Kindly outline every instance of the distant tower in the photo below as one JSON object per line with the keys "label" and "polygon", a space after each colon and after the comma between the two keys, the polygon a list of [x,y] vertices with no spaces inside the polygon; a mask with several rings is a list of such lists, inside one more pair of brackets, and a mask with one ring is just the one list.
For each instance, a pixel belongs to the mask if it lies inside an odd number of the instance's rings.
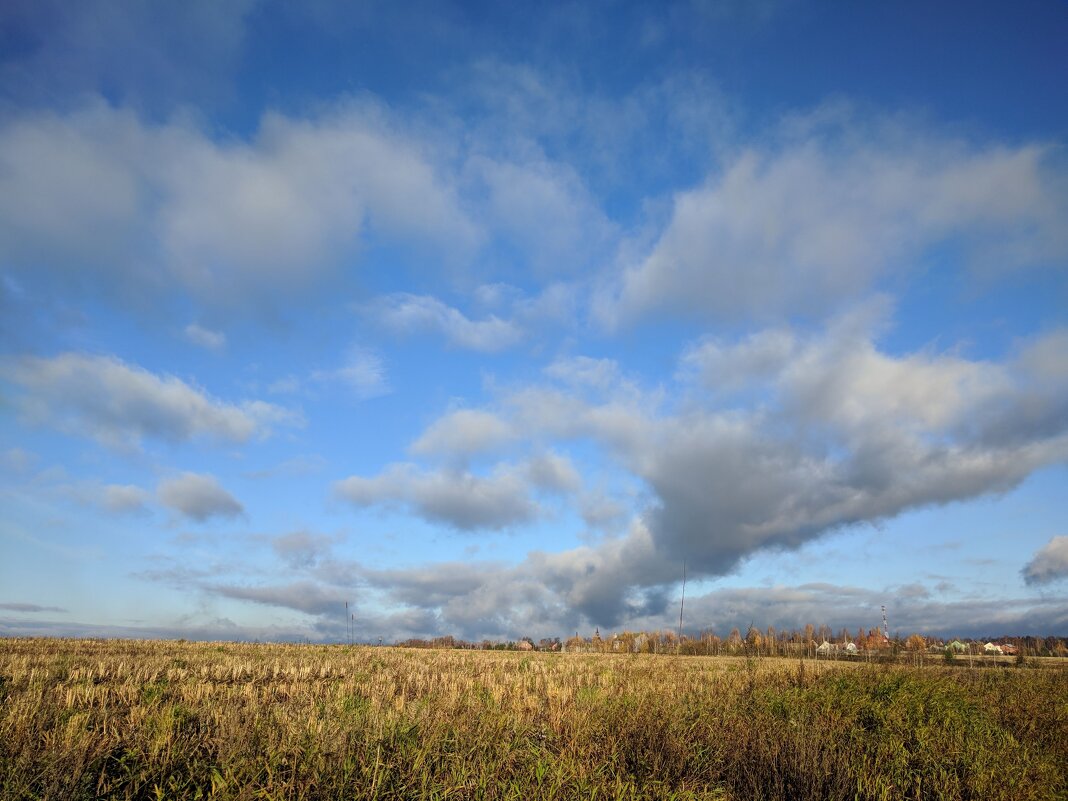
{"label": "distant tower", "polygon": [[886,608],[884,604],[881,607],[882,612],[883,624],[883,635],[886,640],[889,640],[888,631],[888,625],[887,621]]}

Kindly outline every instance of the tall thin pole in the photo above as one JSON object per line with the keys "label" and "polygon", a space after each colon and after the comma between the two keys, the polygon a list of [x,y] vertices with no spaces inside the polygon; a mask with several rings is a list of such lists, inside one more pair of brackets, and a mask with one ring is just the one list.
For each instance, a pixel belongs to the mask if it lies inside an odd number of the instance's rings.
{"label": "tall thin pole", "polygon": [[685,597],[686,579],[686,563],[684,560],[683,567],[682,593],[680,605],[680,616],[677,643],[677,654],[681,648],[682,633],[683,627],[683,618]]}

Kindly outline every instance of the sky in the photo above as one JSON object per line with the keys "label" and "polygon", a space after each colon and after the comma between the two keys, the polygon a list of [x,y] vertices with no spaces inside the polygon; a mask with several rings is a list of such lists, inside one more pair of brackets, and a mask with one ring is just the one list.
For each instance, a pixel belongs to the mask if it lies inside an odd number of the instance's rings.
{"label": "sky", "polygon": [[0,634],[315,641],[391,641],[448,634],[479,641],[677,627],[685,581],[685,632],[734,628],[876,627],[885,604],[892,635],[1068,635],[1068,67],[1068,7],[1063,2],[826,4],[780,1],[469,3],[431,2],[12,0],[0,15]]}

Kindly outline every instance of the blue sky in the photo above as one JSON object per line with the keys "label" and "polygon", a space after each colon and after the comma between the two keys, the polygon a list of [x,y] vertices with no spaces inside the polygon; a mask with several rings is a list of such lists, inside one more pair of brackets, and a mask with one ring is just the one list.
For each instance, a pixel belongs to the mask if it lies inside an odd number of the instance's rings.
{"label": "blue sky", "polygon": [[836,6],[787,2],[525,4],[197,2],[176,6],[115,2],[7,2],[0,23],[0,633],[343,640],[347,601],[363,641],[437,635],[502,638],[674,626],[686,565],[688,631],[749,625],[873,627],[885,603],[895,632],[1068,634],[1068,156],[1068,105],[1063,90],[1068,13],[1063,3]]}

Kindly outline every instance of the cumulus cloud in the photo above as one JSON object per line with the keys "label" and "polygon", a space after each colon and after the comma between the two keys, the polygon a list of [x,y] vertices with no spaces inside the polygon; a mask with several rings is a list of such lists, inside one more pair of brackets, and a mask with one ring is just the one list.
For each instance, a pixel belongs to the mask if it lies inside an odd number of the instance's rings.
{"label": "cumulus cloud", "polygon": [[230,493],[225,490],[213,476],[187,472],[177,477],[162,481],[156,491],[161,504],[197,522],[204,522],[215,517],[233,518],[244,514],[244,508]]}
{"label": "cumulus cloud", "polygon": [[582,519],[589,528],[595,530],[614,531],[620,528],[625,521],[629,512],[627,505],[603,492],[599,491],[586,492],[581,498],[579,509]]}
{"label": "cumulus cloud", "polygon": [[468,531],[480,529],[498,530],[533,520],[538,514],[538,506],[529,498],[527,485],[516,470],[501,466],[488,476],[479,476],[462,469],[424,471],[411,464],[393,464],[377,476],[369,477],[352,476],[334,484],[338,496],[360,507],[376,506],[395,507],[408,510],[428,521],[445,524],[457,529]]}
{"label": "cumulus cloud", "polygon": [[472,156],[465,166],[465,176],[476,188],[475,194],[485,196],[486,217],[492,222],[495,234],[523,254],[535,271],[544,274],[575,274],[589,268],[606,248],[611,248],[616,234],[615,228],[589,193],[579,175],[566,165],[543,158],[531,158],[521,162],[491,158],[481,154]]}
{"label": "cumulus cloud", "polygon": [[[773,359],[750,339],[733,348],[717,344],[697,351],[704,358],[705,380],[718,387],[725,371],[729,382],[757,378],[772,401],[749,411],[712,406],[654,418],[633,412],[626,424],[634,433],[617,441],[636,443],[622,451],[622,459],[654,490],[656,502],[645,512],[659,549],[713,574],[727,573],[741,558],[762,547],[793,547],[834,528],[893,517],[906,509],[961,500],[1011,488],[1035,469],[1063,458],[1068,451],[1065,423],[1039,436],[1002,437],[997,443],[990,433],[1005,425],[1024,428],[1027,409],[1063,406],[1057,386],[1038,387],[1014,380],[1013,366],[966,360],[956,355],[927,353],[893,357],[879,351],[869,337],[848,326],[832,325],[826,334],[808,342],[774,334]],[[594,408],[572,416],[589,435],[605,438]],[[788,363],[779,358],[784,349],[792,354]]]}
{"label": "cumulus cloud", "polygon": [[225,334],[205,328],[196,323],[191,323],[185,327],[183,332],[186,339],[193,344],[206,349],[217,351],[222,349],[226,344],[226,338]]}
{"label": "cumulus cloud", "polygon": [[584,386],[600,390],[606,390],[621,382],[621,372],[618,362],[612,359],[603,358],[599,359],[580,355],[556,360],[545,368],[545,374],[565,384],[580,387]]}
{"label": "cumulus cloud", "polygon": [[532,457],[526,464],[526,473],[528,481],[534,486],[547,491],[559,493],[573,493],[582,487],[582,480],[577,469],[568,457],[554,452],[545,452]]}
{"label": "cumulus cloud", "polygon": [[150,494],[140,487],[133,485],[117,485],[113,484],[103,487],[102,507],[109,512],[119,514],[128,514],[144,512],[150,499]]}
{"label": "cumulus cloud", "polygon": [[866,125],[854,115],[821,108],[807,119],[789,124],[777,144],[743,151],[710,176],[703,186],[676,194],[670,220],[649,252],[629,263],[597,297],[597,315],[610,327],[652,313],[684,313],[712,319],[769,318],[783,313],[826,311],[864,292],[891,271],[904,269],[928,248],[941,245],[957,247],[976,269],[1005,271],[1045,264],[1068,255],[1068,238],[1059,222],[1068,212],[1068,197],[1050,149],[1041,145],[970,147],[919,129],[878,123]]}
{"label": "cumulus cloud", "polygon": [[267,113],[251,139],[217,142],[184,121],[152,126],[133,113],[98,102],[65,115],[48,113],[15,115],[0,126],[0,254],[14,267],[37,270],[45,263],[54,276],[84,288],[100,285],[125,293],[180,286],[204,303],[249,306],[259,301],[276,304],[330,276],[346,256],[355,255],[364,237],[373,234],[404,243],[435,244],[455,254],[471,254],[482,235],[461,209],[455,193],[431,162],[426,148],[388,120],[386,112],[369,105],[343,105],[310,120]]}
{"label": "cumulus cloud", "polygon": [[267,435],[274,424],[296,421],[293,414],[279,407],[260,401],[251,401],[236,405],[224,402],[174,376],[156,374],[112,357],[66,352],[52,358],[25,357],[3,365],[3,376],[9,381],[22,387],[25,394],[19,399],[22,415],[31,423],[52,425],[62,430],[91,437],[109,446],[137,447],[143,438],[151,437],[171,442],[181,442],[204,436],[217,440],[239,443]]}
{"label": "cumulus cloud", "polygon": [[1034,555],[1021,572],[1026,583],[1030,585],[1041,585],[1068,578],[1068,536],[1055,536]]}
{"label": "cumulus cloud", "polygon": [[[620,468],[643,481],[649,492],[634,510],[640,516],[624,537],[562,553],[531,556],[526,566],[572,610],[606,625],[657,606],[684,560],[696,576],[722,576],[761,549],[792,549],[842,527],[874,523],[923,506],[951,503],[1011,489],[1035,470],[1068,458],[1068,382],[1048,357],[1062,333],[1054,331],[1020,344],[1017,354],[998,364],[930,350],[894,356],[880,349],[871,331],[882,324],[878,313],[841,317],[816,334],[776,329],[733,342],[705,341],[685,351],[680,382],[693,382],[689,396],[672,408],[659,403],[660,395],[622,386],[610,364],[584,360],[561,363],[548,372],[565,387],[522,387],[502,398],[498,407],[507,421],[532,436],[592,442],[604,449]],[[761,403],[738,407],[724,390],[759,393]]]}
{"label": "cumulus cloud", "polygon": [[432,334],[441,336],[452,346],[481,352],[492,353],[507,349],[518,343],[522,337],[522,332],[514,323],[492,315],[482,320],[472,320],[456,309],[431,296],[397,293],[383,298],[368,308],[370,315],[387,329],[398,334]]}
{"label": "cumulus cloud", "polygon": [[[636,540],[615,545],[613,554],[586,548],[555,555],[534,553],[519,564],[442,562],[389,571],[358,567],[359,578],[393,605],[416,615],[423,627],[418,637],[449,633],[472,639],[559,636],[599,626],[604,634],[614,629],[674,629],[678,624],[679,589],[666,574],[658,587],[635,589],[632,571],[622,567],[632,563],[636,554],[647,560],[651,554]],[[733,627],[744,631],[751,623],[780,630],[801,630],[808,624],[829,626],[833,631],[869,629],[881,624],[881,605],[888,605],[891,633],[975,637],[1020,634],[1044,635],[1068,625],[1068,605],[1060,598],[976,598],[943,593],[923,585],[871,588],[844,584],[814,583],[810,584],[720,588],[686,596],[685,629],[692,636],[707,630],[724,637]],[[630,587],[613,584],[611,579],[631,577]],[[672,571],[681,574],[681,565],[672,564]]]}
{"label": "cumulus cloud", "polygon": [[[946,353],[892,357],[878,351],[869,338],[833,327],[826,336],[804,346],[772,381],[778,405],[752,412],[710,410],[652,422],[655,445],[649,453],[629,456],[635,470],[649,482],[658,500],[647,516],[660,546],[714,573],[725,573],[745,555],[761,547],[792,547],[835,528],[892,517],[908,509],[966,499],[1011,488],[1036,469],[1064,458],[1068,451],[1066,426],[1041,434],[994,440],[990,431],[1015,424],[1029,408],[1064,405],[1055,386],[1038,388],[1014,381],[1011,367],[967,360]],[[813,429],[823,435],[816,443],[806,437]]]}
{"label": "cumulus cloud", "polygon": [[682,359],[683,369],[696,371],[707,388],[718,393],[728,393],[762,383],[777,376],[787,365],[795,353],[796,339],[791,332],[783,330],[766,330],[749,335],[743,341],[736,343],[725,343],[714,338],[707,338],[687,350]]}
{"label": "cumulus cloud", "polygon": [[511,426],[495,414],[480,410],[460,409],[448,413],[431,424],[408,449],[415,455],[428,456],[467,457],[496,450],[516,438],[516,433]]}

